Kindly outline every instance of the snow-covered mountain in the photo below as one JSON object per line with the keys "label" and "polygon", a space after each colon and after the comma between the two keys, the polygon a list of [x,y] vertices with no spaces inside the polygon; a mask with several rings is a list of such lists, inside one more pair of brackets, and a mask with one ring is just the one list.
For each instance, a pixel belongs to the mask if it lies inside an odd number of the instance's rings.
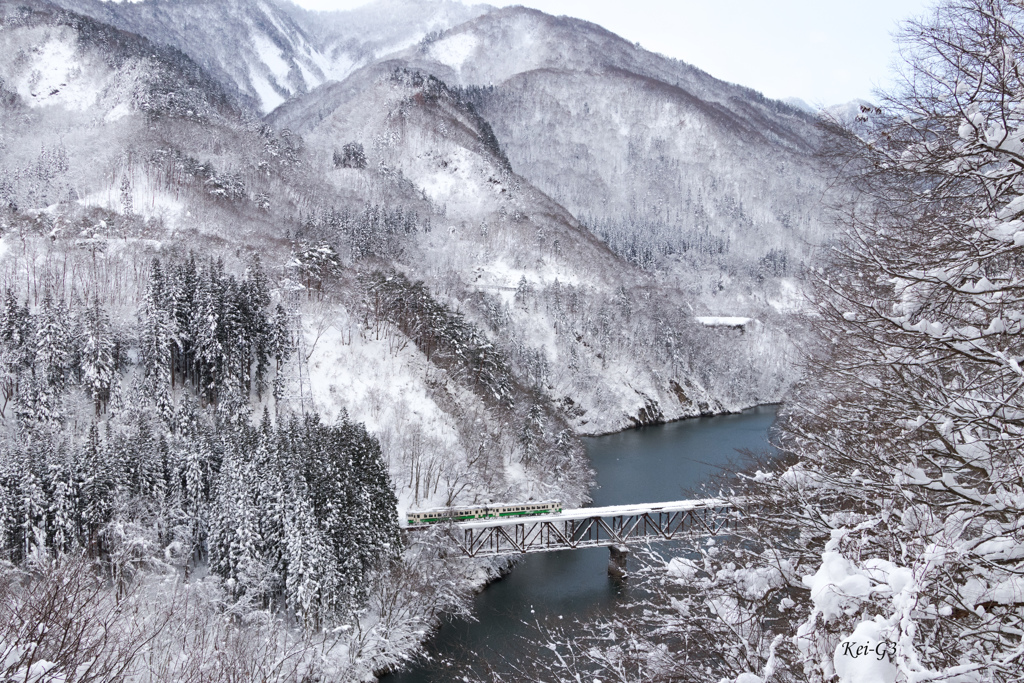
{"label": "snow-covered mountain", "polygon": [[[697,362],[696,347],[683,351],[687,336],[695,341],[710,334],[675,308],[668,293],[658,291],[652,277],[619,258],[562,207],[514,172],[489,125],[459,91],[396,60],[363,68],[341,83],[329,84],[280,108],[268,120],[273,126],[298,132],[316,152],[320,171],[341,192],[356,192],[368,172],[337,164],[338,153],[348,145],[364,149],[366,167],[380,169],[414,188],[434,211],[434,229],[404,245],[402,266],[439,291],[447,290],[454,304],[503,337],[503,345],[536,355],[544,367],[539,392],[570,408],[571,423],[580,431],[590,433],[685,415],[717,411],[734,404],[739,396],[715,389],[714,373],[696,369],[713,365]],[[673,328],[668,334],[676,348],[676,362],[651,345],[653,339],[665,340],[666,330],[656,330],[657,309]],[[604,339],[593,338],[592,320],[602,318],[608,326]],[[573,299],[572,311],[560,310],[560,298]],[[770,389],[756,381],[758,392]]]}
{"label": "snow-covered mountain", "polygon": [[[500,9],[445,0],[385,0],[348,12],[314,12],[270,0],[151,0],[139,3],[115,3],[98,0],[59,0],[64,5],[184,51],[218,80],[243,108],[262,115],[327,83],[329,93],[343,92],[334,86],[362,67],[387,58],[464,91],[460,95],[487,122],[515,171],[562,206],[621,256],[646,269],[656,269],[683,283],[705,313],[761,315],[766,306],[782,311],[794,308],[793,277],[828,237],[817,201],[826,183],[811,157],[817,141],[816,117],[801,108],[766,99],[747,88],[718,81],[693,66],[648,52],[592,23],[518,7]],[[330,96],[320,92],[311,101],[330,109]]]}
{"label": "snow-covered mountain", "polygon": [[432,32],[437,33],[486,12],[486,6],[468,7],[452,0],[417,2],[410,0],[385,0],[351,11],[311,13],[289,3],[270,0],[150,0],[143,2],[115,2],[108,0],[59,0],[59,5],[111,25],[147,37],[156,44],[172,46],[187,54],[223,85],[243,107],[265,115],[285,101],[331,80],[340,80],[359,67],[383,55],[415,44]]}
{"label": "snow-covered mountain", "polygon": [[425,39],[484,14],[493,8],[483,4],[471,5],[454,0],[379,0],[348,11],[312,11],[301,8],[285,0],[280,0],[280,5],[315,41],[319,50],[337,65],[335,71],[363,66],[373,61],[418,44]]}
{"label": "snow-covered mountain", "polygon": [[852,126],[869,122],[871,118],[881,114],[881,109],[876,105],[863,99],[856,99],[844,103],[827,106],[821,111],[821,115],[844,126]]}
{"label": "snow-covered mountain", "polygon": [[229,107],[223,90],[206,72],[177,51],[152,43],[145,38],[84,17],[63,12],[54,4],[37,0],[27,0],[21,3],[0,5],[0,17],[4,24],[4,49],[0,54],[0,63],[4,76],[4,87],[16,98],[5,101],[9,107],[22,106],[42,112],[52,107],[75,112],[89,112],[109,122],[133,112],[147,112],[152,115],[168,114],[203,119]]}
{"label": "snow-covered mountain", "polygon": [[[293,81],[295,94],[268,117],[264,130],[239,120],[212,137],[200,127],[162,126],[145,132],[149,141],[128,158],[112,143],[104,164],[72,162],[67,175],[78,196],[113,210],[126,207],[124,186],[131,185],[132,208],[220,239],[241,237],[223,227],[244,214],[246,234],[326,238],[339,249],[367,250],[348,244],[359,237],[324,228],[332,215],[389,205],[428,220],[432,230],[387,239],[387,249],[374,251],[444,295],[444,300],[543,365],[543,395],[568,407],[574,428],[589,433],[776,400],[788,381],[785,322],[769,320],[798,299],[790,279],[803,259],[817,218],[814,197],[820,182],[807,159],[815,136],[809,117],[738,86],[724,84],[693,67],[650,54],[590,23],[523,9],[466,8],[446,2],[427,3],[390,30],[386,15],[337,13],[314,32],[314,15],[253,0],[232,0],[230,5],[164,0],[124,4],[63,0],[180,46],[179,60],[213,65],[210,72],[243,111],[256,111],[248,89],[257,60],[229,60],[259,43],[254,35],[273,36],[296,64],[330,52],[329,41],[349,31],[371,47],[354,55],[362,59],[468,14],[470,20],[350,73],[304,92],[321,76]],[[694,313],[754,316],[766,324],[739,338],[699,326]],[[202,22],[206,38],[187,34],[185,19]],[[363,159],[357,168],[343,160],[356,148]],[[402,14],[407,5],[391,2],[381,7]],[[575,302],[568,318],[561,308],[566,297]],[[186,178],[187,194],[168,180]]]}
{"label": "snow-covered mountain", "polygon": [[[0,4],[3,46],[0,52],[0,115],[3,121],[3,162],[0,168],[0,206],[29,211],[69,201],[99,202],[101,195],[120,207],[121,199],[143,188],[119,187],[123,179],[131,186],[132,170],[154,150],[182,139],[191,141],[189,152],[239,118],[228,93],[202,69],[180,52],[82,16],[69,13],[48,2],[29,0],[25,2]],[[149,208],[167,207],[166,196],[155,191],[148,198]],[[139,211],[148,205],[139,201]]]}
{"label": "snow-covered mountain", "polygon": [[144,36],[157,44],[175,47],[192,58],[232,93],[241,105],[266,113],[291,97],[309,91],[327,80],[343,77],[346,71],[323,55],[303,29],[275,3],[258,0],[175,0],[119,3],[100,0],[61,0],[62,6],[124,30]]}
{"label": "snow-covered mountain", "polygon": [[595,25],[567,17],[553,17],[524,7],[495,10],[400,55],[411,65],[467,89],[466,96],[493,127],[514,168],[574,214],[621,255],[645,267],[673,271],[685,279],[700,271],[695,293],[705,301],[725,287],[735,296],[754,295],[750,286],[794,274],[810,256],[809,246],[825,238],[818,199],[825,183],[812,158],[819,137],[815,117],[743,87],[721,82],[692,66],[648,52]]}

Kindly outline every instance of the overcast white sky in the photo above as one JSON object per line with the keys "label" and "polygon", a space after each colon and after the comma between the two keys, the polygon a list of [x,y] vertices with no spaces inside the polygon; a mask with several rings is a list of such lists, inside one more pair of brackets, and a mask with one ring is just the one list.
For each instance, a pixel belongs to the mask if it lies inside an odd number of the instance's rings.
{"label": "overcast white sky", "polygon": [[[857,98],[870,99],[873,87],[886,85],[896,53],[891,36],[900,20],[924,13],[931,4],[930,0],[496,0],[489,3],[500,6],[522,4],[553,14],[567,14],[592,21],[646,48],[690,63],[717,77],[754,88],[773,98],[799,97],[812,104],[834,104]],[[311,9],[346,9],[370,3],[366,0],[293,0]]]}

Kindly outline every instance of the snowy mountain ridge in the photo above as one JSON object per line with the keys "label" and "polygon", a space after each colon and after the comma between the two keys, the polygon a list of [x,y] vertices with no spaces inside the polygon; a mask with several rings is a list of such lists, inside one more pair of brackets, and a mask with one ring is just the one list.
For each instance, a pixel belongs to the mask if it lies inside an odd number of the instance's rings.
{"label": "snowy mountain ridge", "polygon": [[490,6],[482,4],[468,5],[458,0],[380,0],[347,11],[316,11],[306,10],[286,0],[280,0],[281,9],[292,16],[316,42],[320,50],[332,60],[355,67],[362,66],[418,44],[426,38],[473,19],[492,10]]}
{"label": "snowy mountain ridge", "polygon": [[817,116],[764,97],[747,88],[718,81],[695,67],[648,52],[594,24],[567,17],[553,17],[531,9],[515,7],[492,11],[394,57],[447,83],[461,84],[467,97],[490,124],[515,170],[566,208],[618,254],[645,269],[668,273],[672,280],[687,282],[694,297],[713,314],[758,313],[751,303],[781,300],[802,266],[830,236],[818,200],[826,183],[812,155],[820,136]]}
{"label": "snowy mountain ridge", "polygon": [[197,61],[235,95],[239,105],[264,115],[284,102],[329,81],[341,80],[353,70],[391,52],[401,50],[419,41],[430,32],[443,30],[485,11],[485,6],[468,7],[452,0],[418,3],[401,0],[383,0],[368,7],[342,12],[310,13],[290,3],[271,0],[142,0],[135,2],[111,2],[107,0],[60,0],[60,6],[146,37],[156,43],[176,47]]}
{"label": "snowy mountain ridge", "polygon": [[297,24],[275,4],[258,0],[225,0],[221,2],[195,2],[188,0],[164,2],[109,3],[102,0],[64,0],[62,6],[148,38],[156,43],[175,47],[189,55],[233,93],[240,104],[266,113],[292,96],[306,92],[329,79],[344,76],[344,68],[326,58]]}

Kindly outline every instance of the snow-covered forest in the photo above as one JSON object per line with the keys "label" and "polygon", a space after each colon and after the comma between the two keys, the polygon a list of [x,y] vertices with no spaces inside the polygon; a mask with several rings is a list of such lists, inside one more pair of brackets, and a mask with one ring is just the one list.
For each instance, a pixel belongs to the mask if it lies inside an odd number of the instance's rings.
{"label": "snow-covered forest", "polygon": [[439,536],[409,547],[399,525],[406,509],[517,500],[585,504],[592,476],[580,437],[786,400],[778,439],[785,456],[729,483],[749,523],[738,538],[701,546],[690,557],[652,558],[639,577],[645,599],[574,634],[545,633],[540,644],[574,656],[520,662],[523,680],[833,681],[844,637],[892,643],[882,680],[1015,681],[1022,666],[1020,374],[1021,122],[1024,5],[1018,0],[944,0],[930,19],[904,27],[904,84],[848,123],[815,116],[639,47],[593,24],[525,9],[389,0],[352,12],[318,13],[263,0],[0,0],[0,679],[24,681],[367,680],[412,658],[443,612],[465,613],[472,591],[508,568],[508,563],[458,560]]}

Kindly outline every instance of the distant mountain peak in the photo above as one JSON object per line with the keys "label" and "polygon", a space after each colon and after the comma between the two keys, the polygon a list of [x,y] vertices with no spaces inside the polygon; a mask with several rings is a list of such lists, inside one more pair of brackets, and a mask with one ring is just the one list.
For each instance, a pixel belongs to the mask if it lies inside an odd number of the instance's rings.
{"label": "distant mountain peak", "polygon": [[227,89],[234,92],[238,105],[265,115],[289,99],[309,91],[330,80],[341,80],[358,68],[394,52],[416,45],[428,34],[438,33],[493,9],[485,5],[468,6],[454,0],[383,0],[354,10],[317,12],[306,10],[284,0],[55,0],[60,6],[176,48],[193,58]]}
{"label": "distant mountain peak", "polygon": [[236,101],[243,107],[268,112],[292,96],[309,91],[329,78],[332,65],[320,54],[302,28],[274,3],[263,0],[147,0],[140,2],[112,2],[105,0],[55,0],[61,6],[145,37],[156,43],[177,48],[194,59],[227,89],[234,92]]}
{"label": "distant mountain peak", "polygon": [[815,115],[820,111],[801,98],[797,97],[790,97],[782,100],[785,103],[793,108],[810,114]]}

